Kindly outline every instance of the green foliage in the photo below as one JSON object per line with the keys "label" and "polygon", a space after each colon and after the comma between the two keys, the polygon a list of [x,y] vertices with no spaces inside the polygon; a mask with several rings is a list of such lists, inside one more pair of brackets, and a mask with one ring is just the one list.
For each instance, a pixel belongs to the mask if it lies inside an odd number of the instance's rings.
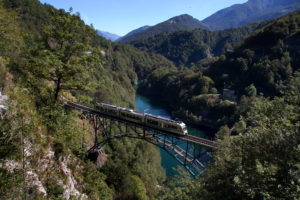
{"label": "green foliage", "polygon": [[60,13],[52,17],[53,24],[43,27],[43,34],[44,40],[42,45],[46,47],[45,49],[38,48],[31,51],[31,55],[35,56],[30,59],[27,65],[28,69],[28,72],[35,73],[32,75],[53,83],[52,84],[53,97],[56,101],[61,91],[68,90],[73,90],[83,89],[83,86],[89,86],[85,84],[87,80],[88,71],[95,63],[99,63],[98,51],[96,48],[92,48],[89,44],[91,40],[90,36],[93,32],[90,28],[83,26],[77,16],[71,16],[64,13]]}
{"label": "green foliage", "polygon": [[182,15],[178,16],[177,16],[158,24],[147,28],[143,30],[144,27],[140,28],[142,29],[135,30],[126,35],[120,39],[121,44],[122,43],[130,43],[134,41],[146,38],[160,34],[166,33],[170,33],[182,30],[192,30],[199,29],[208,30],[209,28],[203,23],[189,15],[185,14]]}
{"label": "green foliage", "polygon": [[237,199],[241,198],[246,199],[295,199],[299,198],[299,181],[296,181],[299,176],[298,170],[299,158],[299,148],[298,146],[300,141],[299,132],[299,124],[297,121],[299,114],[298,108],[299,104],[290,104],[279,98],[271,101],[257,98],[253,106],[246,116],[247,122],[253,126],[247,127],[246,132],[242,135],[233,137],[222,141],[215,154],[215,163],[209,168],[205,187],[210,194],[208,198],[217,199],[227,197],[224,199]]}
{"label": "green foliage", "polygon": [[45,24],[49,24],[49,19],[50,15],[49,10],[50,6],[46,6],[42,5],[39,1],[33,0],[2,0],[5,7],[9,9],[17,11],[17,14],[21,20],[21,25],[25,32],[34,35],[39,35],[40,33],[40,28],[44,26]]}
{"label": "green foliage", "polygon": [[[252,84],[255,85],[258,94],[262,93],[267,96],[272,96],[279,95],[279,86],[281,82],[286,80],[291,76],[293,72],[299,68],[299,58],[298,41],[299,29],[293,29],[289,26],[292,24],[296,25],[300,23],[299,18],[299,11],[298,11],[274,21],[267,26],[261,29],[245,40],[245,42],[236,49],[234,53],[228,54],[211,65],[208,71],[208,75],[215,81],[217,88],[221,88],[225,85],[233,88],[241,94],[245,94],[245,88]],[[226,79],[222,78],[224,74],[228,75]]]}
{"label": "green foliage", "polygon": [[85,165],[84,170],[83,177],[84,175],[84,182],[86,186],[84,192],[85,193],[92,199],[100,199],[107,200],[112,199],[113,194],[112,190],[108,187],[104,181],[105,179],[105,175],[97,170],[94,164],[88,161]]}
{"label": "green foliage", "polygon": [[[158,200],[176,200],[180,199],[183,200],[187,200],[202,199],[201,196],[205,194],[203,190],[199,187],[201,187],[201,183],[191,177],[190,176],[187,171],[182,168],[177,168],[176,170],[178,171],[178,175],[169,179],[165,182],[164,186],[162,186],[161,190],[158,196]],[[198,196],[197,195],[198,193],[202,193],[202,195]]]}
{"label": "green foliage", "polygon": [[57,180],[56,177],[50,176],[47,181],[46,186],[47,184],[47,193],[50,198],[57,200],[63,200],[63,194],[64,190],[62,186],[57,184]]}
{"label": "green foliage", "polygon": [[255,86],[252,84],[250,85],[249,86],[245,88],[245,92],[247,96],[254,97],[257,95],[257,91]]}
{"label": "green foliage", "polygon": [[[34,139],[36,137],[35,132],[38,132],[41,120],[37,113],[30,97],[27,92],[22,91],[19,87],[13,86],[15,87],[10,87],[4,90],[9,97],[7,104],[9,109],[6,112],[6,117],[0,121],[1,125],[1,139],[3,143],[2,147],[3,149],[1,159],[15,159],[19,160],[21,156],[20,154],[21,150],[20,148],[20,144],[23,145],[20,140],[22,136]],[[9,153],[5,151],[10,151]]]}
{"label": "green foliage", "polygon": [[145,186],[142,181],[138,176],[132,176],[130,182],[127,184],[130,184],[130,188],[131,188],[130,190],[132,191],[133,195],[130,199],[137,200],[146,200],[148,199],[147,194],[147,192]]}
{"label": "green foliage", "polygon": [[[0,83],[9,97],[7,115],[0,123],[0,161],[2,165],[5,159],[19,161],[23,159],[24,139],[35,146],[51,147],[55,152],[54,164],[44,172],[40,172],[41,181],[45,184],[51,198],[62,198],[63,189],[55,180],[64,178],[64,173],[57,172],[59,160],[69,155],[79,162],[78,166],[72,168],[72,173],[81,184],[80,192],[85,193],[92,199],[154,199],[157,195],[162,199],[285,199],[298,199],[299,193],[299,73],[293,73],[299,66],[299,53],[297,39],[299,35],[299,16],[297,12],[275,22],[251,37],[233,53],[229,53],[209,62],[201,62],[201,67],[175,68],[171,62],[159,55],[141,52],[132,47],[108,42],[97,36],[96,32],[92,27],[86,26],[79,16],[40,3],[36,0],[5,0],[4,5],[14,11],[0,7],[0,25],[1,39]],[[134,87],[138,80],[143,78],[142,88],[155,94],[164,94],[165,100],[195,121],[212,119],[220,124],[235,125],[238,136],[229,136],[230,129],[225,126],[219,131],[218,138],[219,146],[214,153],[215,161],[210,167],[205,176],[194,181],[182,178],[168,182],[167,187],[162,189],[163,193],[159,193],[158,185],[165,179],[160,164],[159,151],[152,146],[140,141],[125,139],[111,142],[106,149],[109,158],[104,167],[98,172],[95,165],[82,159],[83,147],[89,133],[85,133],[79,126],[83,122],[76,117],[78,113],[65,110],[61,101],[56,101],[60,95],[91,105],[98,101],[133,107]],[[0,193],[5,198],[23,195],[20,189],[24,180],[21,175],[26,169],[10,172],[1,168],[0,173]],[[207,47],[222,44],[212,38],[207,44],[199,42],[196,48],[180,57],[180,53],[175,54],[179,59],[178,63],[190,63],[198,61]],[[226,100],[222,100],[217,93],[225,87],[224,81],[226,86],[237,91],[239,96],[246,94],[253,97],[241,97],[238,105]],[[209,32],[181,32],[187,40],[197,41],[197,37],[193,38],[193,34],[199,34],[206,39],[210,37]],[[272,96],[279,94],[281,97],[272,100],[254,97],[257,92]],[[36,164],[38,157],[36,152],[28,162],[28,167],[37,168]],[[244,33],[237,33],[231,37],[239,40],[244,37]],[[217,38],[223,38],[223,33],[219,32]],[[5,23],[9,23],[8,28],[5,33]],[[8,47],[16,48],[15,52]],[[271,43],[266,37],[271,37]],[[16,38],[15,44],[11,39]]]}
{"label": "green foliage", "polygon": [[2,2],[0,2],[0,39],[1,37],[0,44],[0,56],[7,56],[11,57],[16,58],[20,52],[20,48],[22,44],[21,31],[19,27],[19,24],[16,18],[17,18],[16,14],[12,11],[3,8]]}
{"label": "green foliage", "polygon": [[1,198],[6,199],[11,199],[22,198],[22,194],[23,195],[20,190],[22,185],[22,174],[21,170],[15,170],[12,172],[10,172],[4,169],[0,168],[0,192]]}
{"label": "green foliage", "polygon": [[[158,149],[151,144],[145,142],[141,142],[137,140],[127,139],[122,140],[116,140],[109,144],[110,149],[105,149],[111,156],[103,168],[103,173],[107,175],[107,181],[109,185],[113,186],[117,192],[115,199],[128,199],[145,198],[144,192],[144,188],[146,188],[147,194],[150,198],[154,198],[157,193],[156,185],[163,181],[165,176],[162,172],[162,168],[160,164],[161,163]],[[138,186],[140,187],[136,190],[134,189]],[[138,179],[133,177],[140,177]],[[149,163],[153,163],[150,166]]]}
{"label": "green foliage", "polygon": [[[4,92],[13,98],[23,98],[25,102],[8,103],[13,107],[20,109],[15,115],[23,114],[11,119],[9,114],[0,128],[5,131],[17,129],[24,132],[25,139],[29,139],[35,146],[53,150],[56,159],[48,161],[54,165],[44,172],[40,172],[39,177],[48,176],[41,179],[42,184],[47,185],[47,190],[53,199],[62,197],[61,185],[48,178],[53,176],[57,179],[64,180],[64,175],[59,169],[59,162],[63,159],[70,156],[75,160],[80,160],[78,168],[73,167],[73,174],[83,186],[76,189],[83,193],[87,192],[90,199],[109,199],[123,195],[138,186],[137,190],[129,196],[144,200],[148,196],[153,197],[156,193],[155,185],[164,178],[160,164],[158,150],[152,146],[144,144],[140,141],[133,141],[129,140],[124,143],[111,144],[107,146],[109,155],[115,163],[108,163],[107,168],[103,170],[106,175],[96,169],[95,165],[82,160],[83,156],[84,146],[91,146],[91,132],[86,132],[79,126],[82,122],[77,116],[79,112],[67,111],[62,104],[63,100],[61,96],[92,106],[96,102],[104,102],[128,107],[133,105],[135,91],[133,86],[137,83],[138,78],[145,77],[148,72],[159,67],[173,66],[173,64],[162,56],[141,52],[130,46],[112,43],[104,40],[98,36],[93,28],[85,25],[78,14],[73,15],[63,10],[58,10],[48,5],[43,5],[36,0],[5,0],[4,4],[6,8],[13,9],[19,17],[17,21],[23,34],[25,48],[20,48],[21,52],[15,60],[10,54],[6,68],[1,66],[7,62],[1,62],[0,68],[1,72],[9,71],[14,77],[13,82],[24,89],[17,89],[25,92],[26,98],[22,92],[10,88],[11,92]],[[13,159],[20,159],[21,154],[17,147],[20,143],[20,138],[0,135],[2,144],[0,150],[1,156]],[[118,182],[111,183],[118,174],[110,173],[123,167],[129,170],[120,177]],[[28,117],[33,120],[28,128],[20,129],[24,114],[26,121]],[[39,155],[28,165],[34,169],[40,168],[34,165],[45,152],[41,151]],[[127,149],[131,149],[133,157],[122,157]],[[127,189],[114,192],[107,185],[113,187]],[[128,180],[135,183],[131,188],[126,187]],[[22,109],[23,104],[28,104],[28,109]],[[11,84],[4,81],[2,87]],[[116,148],[116,151],[110,151],[109,148]],[[84,170],[78,170],[83,164]],[[32,197],[39,198],[33,192]]]}
{"label": "green foliage", "polygon": [[225,126],[220,127],[219,131],[216,133],[216,139],[218,139],[223,140],[231,135],[229,127],[225,125]]}
{"label": "green foliage", "polygon": [[143,39],[132,41],[130,44],[141,50],[151,52],[158,53],[164,56],[174,62],[178,66],[182,65],[187,66],[191,66],[197,63],[206,58],[209,58],[213,56],[218,56],[227,51],[233,51],[233,48],[228,48],[232,45],[235,45],[241,42],[254,31],[267,24],[269,22],[261,22],[248,25],[240,28],[224,30],[220,31],[210,31],[198,29],[193,30],[189,31],[179,31],[172,33],[164,33],[158,34],[154,36]]}
{"label": "green foliage", "polygon": [[[192,67],[184,77],[170,69],[165,69],[151,73],[146,79],[144,89],[156,88],[150,92],[158,91],[157,81],[163,88],[163,92],[174,99],[186,98],[183,94],[190,94],[188,89],[192,89],[193,83],[189,82],[190,88],[186,89],[184,82],[186,76],[190,80],[195,74],[200,72],[202,77],[209,76],[213,81],[211,87],[215,87],[220,90],[227,87],[235,90],[241,98],[238,104],[233,106],[233,110],[229,111],[230,101],[222,101],[218,104],[212,104],[211,94],[200,94],[211,90],[204,87],[199,94],[192,97],[190,101],[179,102],[173,107],[183,107],[183,113],[196,110],[187,106],[193,105],[209,107],[211,111],[219,111],[226,114],[233,123],[224,122],[228,125],[235,125],[231,130],[228,126],[222,126],[216,136],[219,145],[214,154],[214,161],[209,167],[205,175],[192,184],[196,187],[189,191],[190,185],[184,186],[179,189],[169,184],[167,189],[163,190],[165,199],[171,199],[178,194],[177,199],[299,199],[300,184],[299,179],[299,150],[300,139],[299,134],[300,127],[299,120],[300,91],[299,66],[299,47],[298,43],[299,31],[298,27],[299,21],[299,11],[275,21],[249,38],[235,52],[220,56],[218,60],[209,64],[204,68],[196,69]],[[268,99],[261,95],[257,98],[257,92],[273,98]],[[170,80],[171,83],[165,89],[163,85]],[[229,135],[235,132],[235,136]],[[202,81],[197,81],[198,85]],[[186,191],[190,192],[187,196]]]}
{"label": "green foliage", "polygon": [[246,131],[247,125],[246,123],[242,118],[239,122],[235,123],[234,128],[235,126],[236,131],[239,133],[244,133],[242,132]]}
{"label": "green foliage", "polygon": [[[217,93],[217,90],[214,86],[214,82],[210,77],[203,75],[202,70],[183,68],[179,69],[173,68],[160,68],[153,71],[148,76],[140,85],[140,91],[151,95],[156,95],[170,106],[174,112],[174,109],[181,119],[187,118],[189,122],[197,124],[202,123],[201,121],[205,120],[213,126],[227,123],[226,115],[234,114],[235,108],[235,104],[227,101],[223,101]],[[214,125],[211,121],[217,122]]]}
{"label": "green foliage", "polygon": [[[40,137],[43,131],[43,127],[40,118],[35,109],[35,107],[30,96],[26,90],[21,89],[15,85],[7,85],[4,89],[5,94],[9,95],[9,99],[4,103],[7,107],[4,119],[0,121],[0,144],[1,142],[0,151],[0,179],[1,197],[8,199],[12,199],[20,197],[24,198],[27,192],[24,188],[26,187],[24,180],[26,167],[25,163],[30,163],[32,160],[27,160],[24,154],[25,148],[25,144],[31,141],[40,144],[44,142]],[[12,162],[11,166],[6,164]]]}
{"label": "green foliage", "polygon": [[[152,71],[142,83],[141,90],[145,93],[157,95],[171,106],[172,110],[176,110],[180,118],[188,118],[188,122],[199,123],[201,119],[204,124],[208,124],[212,122],[215,125],[233,125],[246,110],[249,106],[240,98],[239,105],[222,100],[222,96],[218,95],[224,88],[234,91],[238,100],[243,94],[252,97],[257,96],[257,94],[268,96],[275,96],[280,95],[282,82],[286,81],[299,67],[300,62],[299,47],[297,38],[299,34],[299,29],[290,29],[290,24],[299,24],[299,12],[296,12],[268,23],[271,23],[254,33],[241,45],[232,52],[229,52],[215,59],[205,62],[201,62],[199,67],[194,66],[188,69],[163,68]],[[188,32],[174,33],[169,36],[185,35],[186,39],[185,42],[190,42],[192,45],[183,45],[181,52],[187,52],[194,48],[195,40],[197,31],[204,35],[205,31],[197,30],[188,34]],[[162,40],[153,40],[154,49],[157,41],[166,42],[169,37],[156,36]],[[229,29],[228,34],[233,34],[238,33],[238,29],[234,29],[231,33]],[[174,48],[169,48],[177,51],[179,43],[174,43]],[[186,53],[180,53],[179,55],[186,55]],[[176,55],[173,51],[170,55]],[[178,41],[179,36],[174,42]],[[164,54],[164,50],[160,53]],[[269,40],[273,41],[271,44]]]}
{"label": "green foliage", "polygon": [[6,82],[6,78],[8,74],[7,73],[8,71],[6,67],[6,63],[4,59],[1,57],[0,58],[0,88],[2,91],[4,87]]}

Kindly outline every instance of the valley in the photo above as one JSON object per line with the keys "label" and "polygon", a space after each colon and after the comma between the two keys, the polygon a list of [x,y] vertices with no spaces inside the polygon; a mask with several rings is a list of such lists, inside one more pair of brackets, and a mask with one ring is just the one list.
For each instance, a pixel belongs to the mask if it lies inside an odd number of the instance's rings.
{"label": "valley", "polygon": [[[0,90],[1,98],[0,117],[0,199],[80,199],[149,200],[266,199],[299,199],[300,175],[300,138],[299,134],[300,126],[300,19],[299,2],[292,0],[253,0],[224,9],[201,21],[187,14],[177,16],[153,26],[146,26],[133,30],[123,37],[101,33],[83,20],[85,16],[75,12],[71,8],[67,11],[36,0],[2,0],[0,4]],[[216,147],[207,152],[210,157],[203,173],[192,178],[186,169],[166,152],[147,141],[124,137],[109,141],[94,155],[89,155],[88,151],[105,140],[107,124],[102,127],[82,112],[65,106],[66,100],[97,109],[97,103],[101,102],[168,118],[178,118],[186,123],[190,135],[208,137],[216,142]],[[110,126],[111,133],[126,132],[128,127],[117,123]],[[180,155],[188,156],[189,152],[177,151]],[[197,145],[197,150],[204,148]]]}

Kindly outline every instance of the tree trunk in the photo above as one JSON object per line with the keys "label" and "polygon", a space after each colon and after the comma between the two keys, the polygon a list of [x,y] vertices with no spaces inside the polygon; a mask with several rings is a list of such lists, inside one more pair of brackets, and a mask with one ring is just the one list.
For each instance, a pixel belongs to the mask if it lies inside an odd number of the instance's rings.
{"label": "tree trunk", "polygon": [[60,85],[61,87],[61,78],[58,78],[56,85],[55,94],[55,101],[59,100],[58,99],[58,96],[61,89]]}

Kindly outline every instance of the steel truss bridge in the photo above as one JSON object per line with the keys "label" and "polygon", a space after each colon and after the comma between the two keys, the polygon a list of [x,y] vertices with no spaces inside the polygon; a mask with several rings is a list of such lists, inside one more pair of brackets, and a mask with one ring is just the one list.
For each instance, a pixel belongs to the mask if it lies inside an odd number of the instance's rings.
{"label": "steel truss bridge", "polygon": [[[212,160],[211,151],[212,149],[217,147],[217,143],[213,141],[202,138],[189,135],[184,135],[182,136],[173,134],[166,131],[158,130],[152,127],[118,118],[119,117],[110,116],[101,112],[98,110],[72,102],[68,102],[66,105],[67,107],[81,111],[80,118],[88,120],[93,126],[95,134],[95,142],[93,147],[87,151],[91,154],[104,152],[103,151],[105,144],[114,139],[127,137],[132,138],[141,139],[155,145],[169,153],[173,157],[194,176],[197,176],[205,170],[205,165]],[[112,131],[113,127],[118,127],[119,131]]]}

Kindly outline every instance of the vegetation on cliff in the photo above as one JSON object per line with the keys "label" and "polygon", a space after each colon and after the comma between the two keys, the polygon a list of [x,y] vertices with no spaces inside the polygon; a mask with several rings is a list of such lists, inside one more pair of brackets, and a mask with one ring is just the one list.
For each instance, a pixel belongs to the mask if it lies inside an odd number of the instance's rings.
{"label": "vegetation on cliff", "polygon": [[[0,89],[10,98],[4,103],[7,108],[0,121],[0,196],[5,199],[164,199],[299,199],[300,184],[299,113],[300,100],[299,49],[299,11],[278,19],[257,31],[232,51],[188,67],[178,67],[161,55],[139,51],[133,47],[109,42],[98,36],[93,27],[85,25],[78,14],[56,9],[49,5],[43,5],[36,0],[4,0],[0,6]],[[84,155],[86,151],[95,141],[92,128],[86,120],[78,118],[78,112],[66,109],[63,105],[63,97],[92,106],[98,101],[129,107],[133,107],[134,87],[138,80],[142,80],[141,89],[148,93],[159,95],[182,115],[196,122],[204,121],[221,127],[216,136],[218,147],[213,153],[214,161],[208,168],[204,175],[196,179],[192,179],[183,171],[181,176],[164,181],[165,177],[160,164],[159,151],[151,145],[137,140],[123,139],[112,141],[107,145],[105,150],[109,158],[100,169]],[[115,126],[112,131],[118,131]]]}
{"label": "vegetation on cliff", "polygon": [[64,109],[62,96],[69,99],[90,105],[98,101],[116,104],[122,106],[133,107],[135,91],[133,87],[138,78],[155,67],[173,65],[161,56],[141,52],[129,46],[114,44],[99,37],[93,27],[85,25],[78,14],[72,14],[63,10],[58,10],[49,5],[43,5],[36,0],[21,0],[15,1],[5,0],[0,8],[1,16],[0,24],[1,34],[1,61],[0,65],[1,77],[1,89],[9,98],[5,118],[1,120],[0,133],[1,147],[0,151],[1,173],[1,196],[8,198],[53,199],[78,198],[101,199],[145,199],[152,198],[157,190],[156,185],[162,182],[164,178],[164,174],[160,164],[159,151],[151,145],[141,141],[125,140],[114,141],[106,147],[109,160],[101,170],[97,169],[95,165],[86,159],[85,154],[86,150],[93,145],[93,132],[87,121],[77,118],[78,113]]}

